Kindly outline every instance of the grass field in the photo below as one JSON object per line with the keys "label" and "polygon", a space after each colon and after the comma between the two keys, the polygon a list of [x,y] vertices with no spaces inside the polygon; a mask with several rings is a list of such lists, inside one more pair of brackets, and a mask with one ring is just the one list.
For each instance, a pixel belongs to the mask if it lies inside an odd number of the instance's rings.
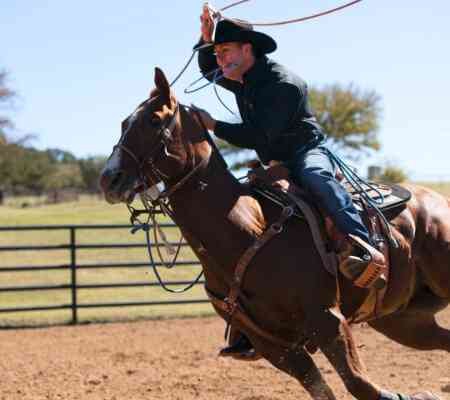
{"label": "grass field", "polygon": [[436,191],[446,196],[446,197],[450,197],[450,182],[415,182],[414,184],[427,187]]}
{"label": "grass field", "polygon": [[[5,206],[0,206],[0,226],[86,224],[127,224],[129,216],[126,207],[122,205],[109,206],[101,198],[83,197],[78,202],[49,205],[43,205],[42,199],[16,199],[8,200]],[[141,307],[82,309],[78,312],[80,321],[91,321],[202,315],[212,313],[212,307],[206,305],[180,305]],[[79,289],[78,300],[80,304],[111,302],[178,300],[193,298],[206,298],[202,286],[196,286],[193,290],[181,295],[168,294],[158,287],[130,288]],[[100,284],[126,282],[156,282],[150,267],[144,268],[114,268],[90,270],[79,270],[77,275],[79,284]],[[42,290],[29,292],[0,292],[0,308],[61,304],[70,304],[70,290]],[[68,250],[42,251],[0,252],[0,268],[15,266],[68,265],[71,256]],[[70,271],[41,271],[0,273],[0,287],[35,285],[49,285],[68,284],[70,280]],[[143,262],[149,259],[145,247],[136,249],[125,249],[77,250],[77,264],[127,262]],[[39,245],[56,245],[69,243],[69,231],[0,232],[0,246]],[[71,315],[70,310],[64,311],[39,311],[19,313],[0,313],[0,326],[33,325],[70,322]],[[143,231],[133,235],[126,229],[119,230],[82,230],[77,233],[77,243],[83,244],[118,243],[145,243]],[[177,267],[171,270],[159,269],[166,280],[192,280],[199,272],[199,266]],[[450,197],[450,183],[433,183],[421,182],[421,186],[427,186]],[[183,248],[179,260],[193,260],[196,258],[188,248]],[[174,229],[167,229],[166,233],[173,242],[179,239],[178,232]],[[24,202],[32,205],[42,203],[38,206],[20,208]]]}
{"label": "grass field", "polygon": [[[127,224],[129,216],[126,207],[122,205],[113,206],[107,205],[104,201],[90,197],[85,197],[77,202],[24,208],[20,208],[21,200],[0,207],[0,226],[84,224]],[[194,305],[144,306],[137,307],[79,309],[79,320],[83,322],[91,321],[201,315],[212,313],[212,308],[206,304]],[[85,289],[77,290],[79,304],[142,301],[186,300],[192,298],[206,298],[201,284],[185,294],[174,295],[166,293],[159,287]],[[132,282],[155,282],[155,278],[150,267],[135,268],[106,268],[91,270],[78,270],[77,275],[78,284],[98,284]],[[0,308],[69,304],[71,299],[70,290],[41,290],[25,292],[0,292]],[[0,268],[20,266],[67,265],[70,261],[69,250],[48,251],[44,250],[26,251],[17,252],[9,251],[0,252]],[[0,272],[0,287],[68,284],[70,280],[70,270],[57,271]],[[144,262],[149,259],[145,247],[135,249],[95,249],[77,250],[77,264],[127,262]],[[69,231],[49,231],[13,232],[0,232],[0,246],[43,245],[69,244]],[[71,317],[70,310],[0,313],[0,326],[48,324],[69,322]],[[85,230],[77,231],[77,244],[126,243],[145,243],[145,238],[142,231],[132,235],[127,228],[112,230]],[[165,280],[192,280],[200,272],[200,267],[196,265],[173,268],[169,270],[159,267],[161,274]],[[186,247],[181,250],[179,260],[195,260],[195,255]],[[171,241],[178,241],[180,235],[176,229],[166,229],[166,233]]]}

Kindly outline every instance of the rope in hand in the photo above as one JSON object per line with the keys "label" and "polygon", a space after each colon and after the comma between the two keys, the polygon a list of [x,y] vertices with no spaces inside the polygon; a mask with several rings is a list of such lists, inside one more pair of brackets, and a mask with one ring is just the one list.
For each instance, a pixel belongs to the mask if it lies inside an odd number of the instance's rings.
{"label": "rope in hand", "polygon": [[[343,9],[355,5],[363,0],[354,0],[350,2],[335,8],[308,16],[299,18],[275,22],[266,22],[260,23],[248,22],[254,26],[276,26],[285,25],[293,23],[298,23],[317,18],[334,13]],[[237,24],[242,24],[242,22],[236,19],[226,17],[222,15],[222,12],[226,10],[251,0],[241,0],[230,4],[218,10],[215,9],[207,3],[206,3],[212,14],[213,18],[218,19],[220,18],[229,20]],[[196,48],[192,53],[188,61],[179,73],[170,84],[171,88],[184,73],[192,61],[196,52],[205,47],[211,46],[209,43]],[[185,90],[185,93],[191,93],[201,89],[209,85],[209,83],[199,88],[191,91]],[[192,84],[186,89],[189,89],[194,84]]]}
{"label": "rope in hand", "polygon": [[[205,47],[209,47],[210,45],[211,44],[206,44],[204,45],[196,48],[192,53],[189,59],[185,65],[180,72],[174,79],[170,84],[170,87],[172,87],[184,73],[192,61],[194,57],[196,52]],[[224,7],[217,11],[214,11],[215,13],[224,11],[240,4],[250,1],[251,0],[241,0]],[[206,86],[208,86],[207,85],[200,87],[202,88]],[[184,93],[190,93],[188,92],[184,91],[186,92]]]}

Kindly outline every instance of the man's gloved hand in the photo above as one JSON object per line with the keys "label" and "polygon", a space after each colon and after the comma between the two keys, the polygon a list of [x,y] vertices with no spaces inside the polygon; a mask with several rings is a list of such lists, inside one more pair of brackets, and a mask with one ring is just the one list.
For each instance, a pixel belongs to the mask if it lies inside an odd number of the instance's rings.
{"label": "man's gloved hand", "polygon": [[[197,112],[192,114],[196,120],[199,124],[199,125],[204,126],[210,131],[214,131],[216,123],[216,120],[205,110],[199,108],[192,104],[191,103],[191,108],[192,108]],[[198,117],[200,117],[202,121],[201,123],[198,119]]]}

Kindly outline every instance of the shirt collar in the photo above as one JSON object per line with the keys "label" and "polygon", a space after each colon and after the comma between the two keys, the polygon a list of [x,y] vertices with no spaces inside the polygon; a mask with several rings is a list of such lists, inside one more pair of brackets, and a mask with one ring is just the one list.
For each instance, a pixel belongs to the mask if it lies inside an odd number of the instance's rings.
{"label": "shirt collar", "polygon": [[263,56],[263,57],[256,59],[254,64],[253,65],[243,76],[243,80],[244,84],[253,84],[264,79],[265,77],[265,73],[267,70],[267,62],[268,60],[266,56]]}

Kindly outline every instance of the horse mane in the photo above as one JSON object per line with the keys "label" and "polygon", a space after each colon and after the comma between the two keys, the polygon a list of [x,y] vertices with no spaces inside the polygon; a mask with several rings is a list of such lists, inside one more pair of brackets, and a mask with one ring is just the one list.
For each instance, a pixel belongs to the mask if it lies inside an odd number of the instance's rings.
{"label": "horse mane", "polygon": [[227,163],[221,152],[218,147],[216,143],[207,129],[204,129],[204,134],[206,138],[206,139],[212,148],[214,153],[216,154],[220,162],[224,165],[225,169],[229,170],[227,169],[229,168]]}
{"label": "horse mane", "polygon": [[[213,150],[216,154],[220,162],[224,165],[225,169],[229,168],[227,163],[216,143],[207,129],[203,126],[202,125],[203,133],[208,143],[209,143]],[[151,100],[158,96],[160,92],[157,87],[156,87],[151,90],[149,98]],[[195,113],[195,109],[191,107],[187,106],[186,108],[187,108]]]}

